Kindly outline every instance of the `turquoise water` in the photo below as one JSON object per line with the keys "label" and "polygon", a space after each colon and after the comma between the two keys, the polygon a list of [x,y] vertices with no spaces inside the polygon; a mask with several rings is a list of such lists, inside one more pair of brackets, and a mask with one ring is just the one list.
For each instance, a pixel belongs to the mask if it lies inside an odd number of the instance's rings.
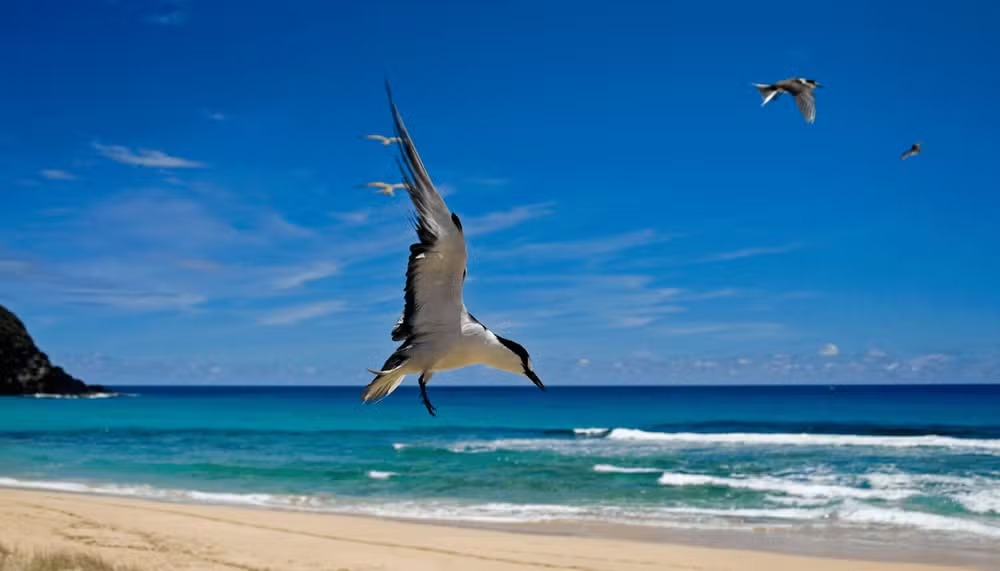
{"label": "turquoise water", "polygon": [[924,534],[989,545],[1000,539],[1000,386],[928,386],[856,387],[632,387],[554,388],[544,393],[531,388],[432,388],[431,397],[440,410],[437,419],[427,416],[414,389],[403,388],[378,406],[360,405],[356,388],[131,387],[122,390],[134,396],[108,399],[0,399],[0,485],[138,496],[177,501],[243,504],[309,510],[483,522],[597,521],[646,526],[725,529],[835,529],[841,532],[917,540]]}

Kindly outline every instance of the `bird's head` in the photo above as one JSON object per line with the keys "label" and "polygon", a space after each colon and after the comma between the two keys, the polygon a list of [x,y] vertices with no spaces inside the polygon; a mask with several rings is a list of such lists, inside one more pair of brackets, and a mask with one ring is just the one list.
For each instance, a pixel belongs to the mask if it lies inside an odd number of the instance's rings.
{"label": "bird's head", "polygon": [[527,377],[540,389],[545,390],[543,383],[532,369],[530,357],[528,353],[524,347],[518,343],[500,336],[496,335],[497,339],[506,349],[503,361],[497,368],[517,374],[522,374]]}
{"label": "bird's head", "polygon": [[814,88],[822,88],[823,86],[817,81],[813,79],[801,79],[802,83]]}

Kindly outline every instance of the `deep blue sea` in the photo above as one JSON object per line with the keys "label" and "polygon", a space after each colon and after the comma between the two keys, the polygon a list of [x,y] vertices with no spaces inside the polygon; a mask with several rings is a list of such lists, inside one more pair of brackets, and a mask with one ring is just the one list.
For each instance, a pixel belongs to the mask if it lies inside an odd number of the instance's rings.
{"label": "deep blue sea", "polygon": [[240,504],[291,509],[489,523],[544,522],[595,522],[687,529],[789,529],[919,539],[923,534],[995,546],[1000,539],[1000,386],[664,387],[516,388],[430,388],[439,417],[428,417],[414,388],[402,388],[379,405],[360,405],[358,388],[125,387],[126,397],[102,399],[0,398],[0,485],[145,497],[173,501]]}

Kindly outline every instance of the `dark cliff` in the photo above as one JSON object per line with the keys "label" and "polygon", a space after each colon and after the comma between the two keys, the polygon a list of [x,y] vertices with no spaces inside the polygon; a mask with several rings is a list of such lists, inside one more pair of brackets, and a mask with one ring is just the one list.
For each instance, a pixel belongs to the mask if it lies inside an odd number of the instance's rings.
{"label": "dark cliff", "polygon": [[53,365],[45,353],[38,349],[21,320],[0,304],[0,395],[20,395],[41,393],[67,395],[83,395],[109,392],[104,387],[96,385],[88,385],[65,372],[62,368]]}

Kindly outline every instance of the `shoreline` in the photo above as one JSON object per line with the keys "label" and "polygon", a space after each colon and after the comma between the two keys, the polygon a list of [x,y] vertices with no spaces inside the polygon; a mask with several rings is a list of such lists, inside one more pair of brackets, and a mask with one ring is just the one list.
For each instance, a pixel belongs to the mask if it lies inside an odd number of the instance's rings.
{"label": "shoreline", "polygon": [[[771,534],[746,534],[741,540],[731,533],[707,534],[694,530],[676,534],[673,530],[631,530],[624,534],[620,526],[563,524],[483,525],[436,521],[415,521],[364,515],[348,515],[252,507],[158,501],[107,495],[0,488],[0,528],[5,530],[5,540],[16,547],[86,549],[118,563],[130,563],[144,568],[207,569],[342,569],[346,571],[384,569],[420,570],[441,569],[483,570],[533,568],[629,571],[641,569],[670,569],[798,571],[803,568],[818,571],[951,571],[977,568],[974,562],[918,564],[904,552],[858,554],[856,546],[838,553],[834,548],[837,538],[827,539],[827,554],[803,554],[793,545],[784,545]],[[923,556],[932,556],[932,547]]]}
{"label": "shoreline", "polygon": [[797,556],[895,563],[928,563],[977,569],[988,568],[1000,555],[1000,550],[981,540],[951,536],[929,535],[926,531],[901,528],[893,530],[812,527],[808,522],[795,525],[762,522],[744,527],[723,527],[695,522],[667,524],[636,521],[592,519],[569,516],[537,520],[476,519],[455,515],[416,515],[380,510],[358,510],[358,498],[353,499],[353,507],[319,507],[304,503],[267,503],[260,499],[247,501],[255,495],[249,492],[234,494],[188,490],[159,489],[164,495],[145,495],[129,492],[134,486],[95,488],[71,482],[53,482],[51,488],[42,482],[22,481],[0,477],[0,491],[8,490],[138,501],[171,506],[202,506],[271,512],[369,519],[410,524],[533,535],[590,539],[605,539],[766,552]]}

